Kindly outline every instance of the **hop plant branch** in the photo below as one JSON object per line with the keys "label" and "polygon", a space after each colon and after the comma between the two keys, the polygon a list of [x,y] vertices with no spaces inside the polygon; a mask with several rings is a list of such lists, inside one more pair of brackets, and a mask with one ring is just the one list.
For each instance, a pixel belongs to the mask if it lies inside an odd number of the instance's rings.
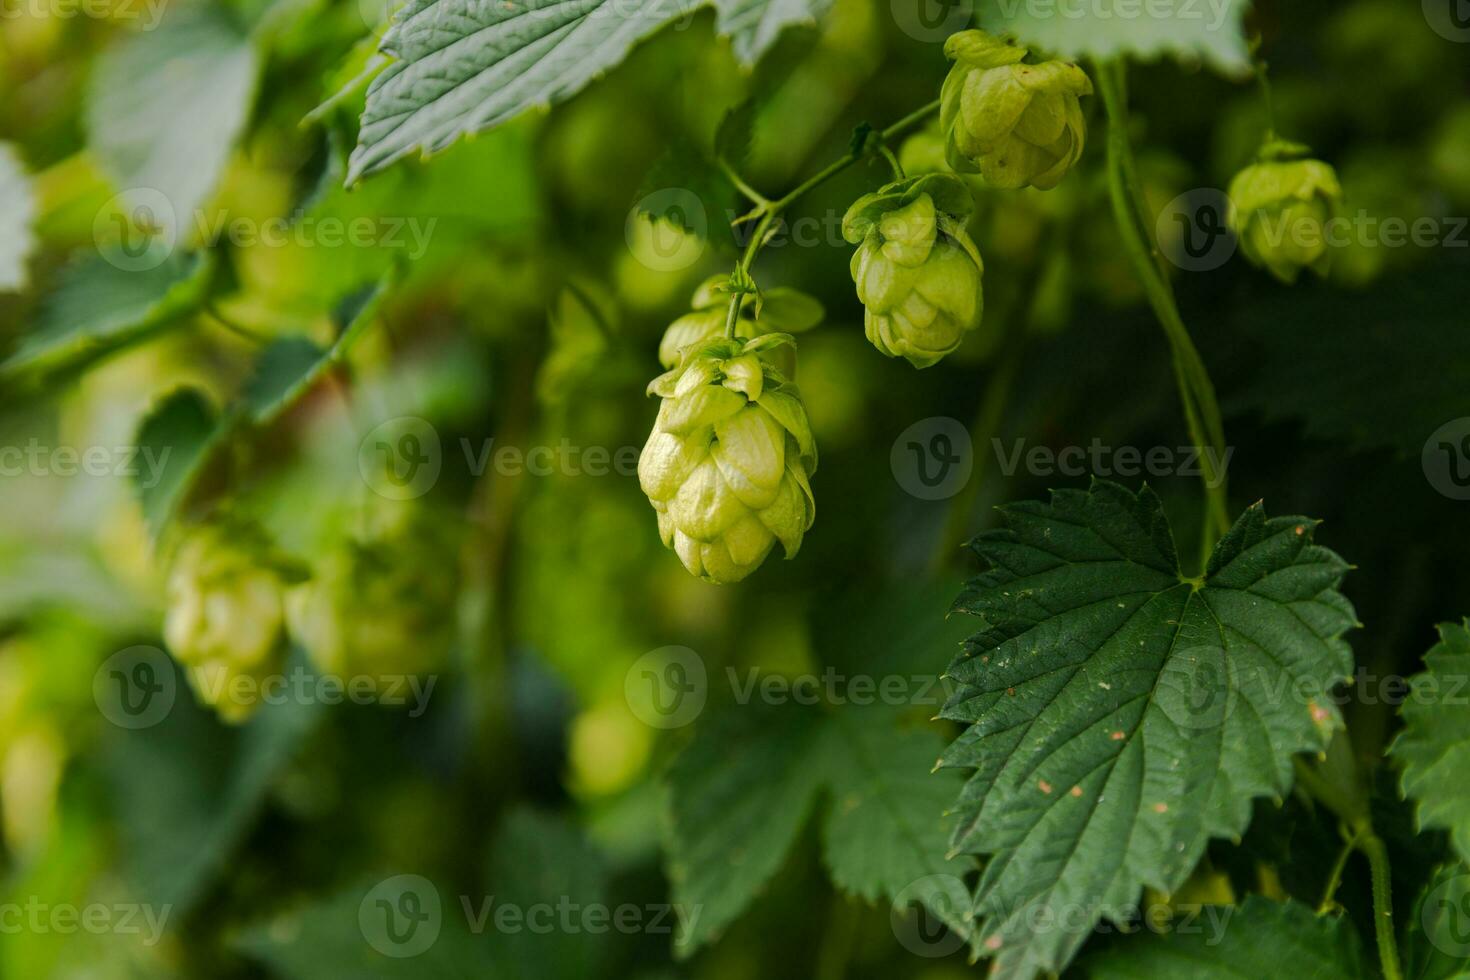
{"label": "hop plant branch", "polygon": [[1098,86],[1109,121],[1108,148],[1108,179],[1115,217],[1129,257],[1170,344],[1176,378],[1192,441],[1201,449],[1214,449],[1216,453],[1202,452],[1207,458],[1203,466],[1206,501],[1202,557],[1207,557],[1216,540],[1230,527],[1225,474],[1218,471],[1215,460],[1223,458],[1225,446],[1223,426],[1214,387],[1186,327],[1162,265],[1162,259],[1146,230],[1145,209],[1127,130],[1126,69],[1122,61],[1097,64]]}

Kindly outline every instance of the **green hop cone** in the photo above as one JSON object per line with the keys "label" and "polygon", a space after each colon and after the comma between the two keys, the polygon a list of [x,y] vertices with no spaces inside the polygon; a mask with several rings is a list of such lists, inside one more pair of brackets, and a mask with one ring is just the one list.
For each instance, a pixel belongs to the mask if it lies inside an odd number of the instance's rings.
{"label": "green hop cone", "polygon": [[940,124],[946,136],[949,164],[958,172],[981,174],[989,185],[999,189],[1018,189],[1029,186],[1044,190],[1055,188],[1082,156],[1087,129],[1079,99],[1092,93],[1092,83],[1084,71],[1074,64],[1055,60],[1034,64],[1023,64],[1028,49],[976,29],[955,34],[946,42],[945,53],[955,63],[942,87]]}
{"label": "green hop cone", "polygon": [[1231,205],[1229,222],[1247,259],[1285,283],[1293,283],[1305,267],[1325,276],[1330,265],[1328,222],[1336,216],[1343,195],[1335,169],[1320,160],[1306,159],[1307,147],[1275,140],[1263,148],[1259,161],[1245,168],[1232,180],[1228,194]]}
{"label": "green hop cone", "polygon": [[979,326],[983,311],[983,261],[964,227],[973,207],[973,199],[962,181],[951,175],[933,174],[899,181],[857,200],[844,218],[843,237],[859,247],[850,264],[858,295],[866,309],[866,334],[870,342],[889,357],[906,357],[917,369],[931,366],[958,348],[966,332]]}
{"label": "green hop cone", "polygon": [[[284,608],[285,592],[297,574],[272,553],[262,533],[256,527],[231,523],[208,523],[187,530],[174,553],[167,579],[167,607],[163,635],[170,650],[185,668],[200,698],[229,723],[245,721],[257,708],[260,682],[283,669],[287,649]],[[239,678],[255,682],[235,690]]]}
{"label": "green hop cone", "polygon": [[454,544],[445,532],[421,518],[388,533],[348,541],[333,550],[316,566],[312,579],[293,590],[287,597],[286,612],[291,631],[322,673],[344,678],[430,673],[441,666],[455,636],[455,609],[459,582]]}
{"label": "green hop cone", "polygon": [[[676,320],[667,328],[659,346],[659,361],[666,370],[676,368],[683,352],[724,335],[731,296],[725,288],[730,277],[721,274],[705,281],[696,291],[691,302],[692,311]],[[819,301],[795,289],[779,287],[758,295],[753,293],[743,296],[735,335],[740,339],[749,339],[775,332],[794,334],[815,328],[826,315]],[[778,365],[789,374],[795,370],[790,358],[787,363]],[[786,347],[784,351],[790,354],[794,348]]]}
{"label": "green hop cone", "polygon": [[679,367],[654,380],[648,391],[664,399],[638,466],[640,485],[657,513],[661,537],[692,574],[718,585],[740,581],[760,566],[778,540],[789,558],[795,555],[814,519],[814,500],[808,479],[816,469],[817,456],[808,419],[797,389],[766,357],[793,340],[786,334],[770,334],[751,340],[719,338],[687,351]]}

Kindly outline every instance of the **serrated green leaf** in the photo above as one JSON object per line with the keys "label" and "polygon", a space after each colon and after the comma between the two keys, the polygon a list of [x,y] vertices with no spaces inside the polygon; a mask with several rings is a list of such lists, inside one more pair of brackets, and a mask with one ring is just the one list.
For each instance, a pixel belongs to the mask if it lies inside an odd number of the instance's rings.
{"label": "serrated green leaf", "polygon": [[96,255],[67,267],[55,289],[45,298],[36,326],[0,366],[0,386],[28,380],[32,385],[49,373],[76,369],[181,321],[201,307],[214,266],[207,254],[195,255],[175,255],[153,269],[127,272]]}
{"label": "serrated green leaf", "polygon": [[1426,671],[1410,678],[1411,692],[1400,710],[1406,726],[1389,751],[1402,769],[1402,791],[1417,804],[1418,824],[1423,828],[1446,829],[1462,859],[1470,863],[1470,780],[1465,779],[1470,762],[1470,619],[1460,624],[1439,625],[1440,641],[1425,655]]}
{"label": "serrated green leaf", "polygon": [[[136,32],[103,53],[93,75],[87,106],[87,123],[91,148],[120,191],[135,192],[130,199],[150,208],[150,220],[174,242],[196,227],[195,214],[213,190],[250,113],[259,71],[259,57],[248,37],[218,8],[194,5],[170,13],[155,30]],[[159,196],[168,202],[169,209],[152,206]]]}
{"label": "serrated green leaf", "polygon": [[1218,70],[1239,75],[1249,71],[1250,59],[1242,22],[1251,0],[1220,0],[1207,3],[1196,0],[1151,0],[1145,4],[1121,0],[1094,0],[1089,4],[1035,3],[1024,0],[1000,0],[983,5],[979,12],[979,26],[995,34],[1013,33],[1022,43],[1068,59],[1094,58],[1105,59],[1128,55],[1151,58],[1165,55],[1188,60],[1202,60]]}
{"label": "serrated green leaf", "polygon": [[217,436],[218,418],[207,398],[198,389],[188,388],[175,391],[155,405],[140,425],[137,438],[138,451],[159,462],[156,480],[150,485],[138,484],[137,491],[147,528],[155,540],[159,538],[184,500],[206,461]]}
{"label": "serrated green leaf", "polygon": [[482,3],[471,0],[413,0],[398,15],[379,48],[397,60],[371,82],[357,146],[350,160],[347,178],[349,184],[414,152],[427,154],[441,150],[464,135],[490,129],[531,108],[565,100],[625,59],[631,48],[677,18],[684,17],[713,2],[719,16],[720,32],[730,36],[737,55],[748,63],[761,55],[787,25],[815,19],[828,8],[831,0],[526,0],[518,4]]}
{"label": "serrated green leaf", "polygon": [[11,144],[0,142],[0,292],[18,291],[25,288],[29,280],[27,263],[37,243],[32,228],[36,208],[32,183],[19,155]]}
{"label": "serrated green leaf", "polygon": [[[1327,694],[1352,672],[1352,654],[1341,635],[1355,623],[1352,607],[1337,590],[1347,567],[1337,555],[1313,543],[1313,523],[1301,517],[1269,519],[1259,504],[1246,511],[1216,547],[1201,579],[1181,574],[1169,525],[1154,494],[1096,481],[1089,491],[1058,491],[1048,503],[1022,503],[1002,510],[1003,528],[981,535],[972,546],[991,567],[970,582],[955,608],[985,620],[948,672],[957,686],[942,715],[970,726],[945,754],[943,765],[975,770],[957,805],[956,851],[991,855],[976,896],[979,945],[1001,977],[1027,977],[1065,967],[1096,923],[1135,903],[1145,885],[1170,894],[1186,880],[1212,837],[1239,836],[1249,821],[1252,797],[1285,794],[1292,783],[1292,754],[1323,749],[1340,719]],[[1038,915],[1068,928],[1035,928]]]}
{"label": "serrated green leaf", "polygon": [[1240,907],[1209,907],[1178,920],[1162,933],[1150,932],[1121,940],[1101,954],[1089,956],[1082,963],[1083,973],[1092,980],[1165,980],[1182,976],[1198,980],[1239,980],[1243,978],[1287,977],[1293,980],[1365,980],[1374,975],[1365,964],[1361,941],[1348,918],[1315,915],[1309,907],[1293,901],[1278,903],[1252,894]]}
{"label": "serrated green leaf", "polygon": [[1470,870],[1459,864],[1449,864],[1438,869],[1416,899],[1409,920],[1405,925],[1403,947],[1405,976],[1411,980],[1463,980],[1470,975]]}

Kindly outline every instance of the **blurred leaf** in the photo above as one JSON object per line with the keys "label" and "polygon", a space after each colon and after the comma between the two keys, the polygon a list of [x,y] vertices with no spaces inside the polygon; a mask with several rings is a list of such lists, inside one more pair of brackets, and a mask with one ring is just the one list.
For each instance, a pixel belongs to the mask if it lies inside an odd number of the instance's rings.
{"label": "blurred leaf", "polygon": [[[1337,555],[1313,542],[1313,522],[1299,517],[1268,519],[1259,503],[1245,512],[1215,548],[1203,577],[1188,579],[1181,573],[1169,523],[1154,493],[1095,480],[1089,491],[1055,491],[1048,502],[1025,502],[1002,509],[1003,527],[982,534],[972,545],[988,567],[969,583],[954,608],[984,621],[947,673],[956,686],[941,715],[969,727],[944,754],[943,766],[974,770],[959,801],[955,850],[990,856],[976,899],[979,946],[994,953],[994,970],[1009,977],[1065,969],[1096,922],[1137,900],[1145,884],[1171,893],[1187,880],[1211,837],[1239,837],[1249,823],[1253,796],[1282,796],[1292,783],[1292,754],[1323,749],[1341,722],[1329,693],[1353,671],[1353,655],[1341,634],[1356,624],[1352,607],[1337,589],[1348,567]],[[1066,915],[1080,927],[1048,930],[1034,925]]]}
{"label": "blurred leaf", "polygon": [[207,459],[217,434],[218,424],[216,413],[202,392],[189,388],[175,391],[155,405],[140,425],[137,438],[139,452],[150,454],[159,464],[158,480],[151,486],[138,485],[136,489],[147,527],[152,537],[157,540],[183,502]]}
{"label": "blurred leaf", "polygon": [[[195,4],[173,11],[153,30],[133,33],[102,54],[93,75],[86,112],[91,149],[132,205],[149,209],[152,224],[171,235],[169,241],[181,241],[195,226],[196,213],[213,190],[250,113],[259,66],[256,51],[246,36],[219,9]],[[154,204],[165,200],[172,214]]]}
{"label": "blurred leaf", "polygon": [[1410,980],[1462,980],[1470,975],[1470,870],[1459,864],[1450,864],[1439,868],[1415,900],[1412,912],[1404,929],[1403,953],[1405,976]]}
{"label": "blurred leaf", "polygon": [[1411,692],[1401,709],[1405,727],[1389,751],[1402,770],[1403,795],[1417,803],[1419,827],[1447,829],[1462,860],[1470,862],[1470,781],[1464,777],[1470,764],[1470,710],[1466,710],[1470,692],[1470,619],[1460,624],[1440,624],[1440,641],[1425,656],[1426,671],[1410,678]]}
{"label": "blurred leaf", "polygon": [[746,162],[751,152],[756,109],[755,100],[746,100],[726,112],[716,132],[714,147],[716,157],[738,169]]}
{"label": "blurred leaf", "polygon": [[[606,883],[601,856],[564,817],[518,808],[507,815],[495,839],[486,895],[454,895],[419,876],[395,876],[378,881],[368,880],[324,902],[282,916],[248,932],[235,943],[240,950],[270,965],[279,976],[309,980],[356,980],[375,977],[443,978],[450,980],[490,977],[518,980],[587,980],[607,973],[607,946],[614,928],[582,917],[607,911]],[[378,929],[376,901],[386,897],[388,909],[407,908],[393,898],[391,888],[401,880],[400,899],[411,889],[427,944],[418,951],[416,930],[392,934]],[[502,924],[496,917],[515,910]]]}
{"label": "blurred leaf", "polygon": [[0,366],[0,384],[14,384],[24,379],[34,383],[39,377],[26,378],[79,367],[152,335],[157,331],[177,323],[200,309],[214,266],[207,254],[172,257],[156,268],[137,272],[124,271],[97,255],[66,267],[56,288],[45,299],[35,327]]}
{"label": "blurred leaf", "polygon": [[1166,55],[1187,61],[1202,60],[1217,70],[1240,76],[1250,70],[1250,57],[1242,24],[1251,0],[1227,0],[1205,3],[1194,0],[1153,0],[1141,5],[1130,0],[1096,0],[1060,16],[1060,5],[1039,6],[1018,0],[999,0],[984,5],[979,12],[979,26],[995,34],[1013,33],[1023,44],[1031,45],[1051,55],[1075,60],[1085,58],[1108,59],[1126,55],[1150,58]]}
{"label": "blurred leaf", "polygon": [[[485,4],[469,0],[410,0],[385,35],[379,49],[397,59],[370,86],[357,147],[350,162],[347,178],[349,184],[414,152],[434,153],[464,135],[492,128],[530,108],[563,101],[624,60],[631,48],[677,18],[690,15],[707,0],[528,0],[523,4]],[[789,24],[813,21],[829,7],[831,0],[713,0],[722,33],[730,36],[738,58],[749,64],[759,57]]]}
{"label": "blurred leaf", "polygon": [[785,860],[818,795],[823,779],[815,749],[823,721],[818,713],[792,704],[772,706],[752,704],[720,713],[701,723],[695,737],[669,770],[668,872],[675,904],[700,913],[683,921],[675,944],[678,955],[688,955],[715,938],[749,906]]}
{"label": "blurred leaf", "polygon": [[36,245],[36,240],[32,230],[36,209],[33,186],[19,155],[11,144],[0,142],[0,292],[24,290],[29,280],[27,262]]}
{"label": "blurred leaf", "polygon": [[[637,192],[639,215],[646,220],[665,220],[687,233],[708,238],[728,223],[719,219],[734,201],[734,190],[728,179],[694,142],[686,138],[674,138],[655,160],[644,177]],[[699,208],[686,208],[691,199],[699,204]],[[719,241],[726,243],[731,240],[726,233]],[[683,192],[669,195],[670,191]]]}
{"label": "blurred leaf", "polygon": [[604,907],[607,900],[607,878],[601,854],[563,817],[519,807],[508,814],[498,832],[491,857],[489,880],[494,890],[494,906],[479,906],[474,914],[487,913],[492,931],[496,906],[516,906],[525,911],[538,906],[567,906],[571,929],[539,933],[530,928],[494,934],[496,948],[505,952],[496,957],[507,968],[495,975],[530,980],[587,980],[605,971],[608,933],[591,931],[583,917],[591,907]]}
{"label": "blurred leaf", "polygon": [[1084,973],[1093,980],[1155,980],[1166,977],[1190,977],[1199,980],[1235,980],[1242,977],[1288,977],[1292,980],[1368,980],[1376,974],[1365,964],[1361,942],[1351,922],[1346,917],[1318,916],[1308,907],[1295,901],[1279,903],[1251,894],[1240,907],[1207,906],[1185,924],[1161,933],[1150,931],[1126,939],[1083,961]]}
{"label": "blurred leaf", "polygon": [[960,935],[968,935],[969,891],[961,876],[969,864],[947,859],[949,823],[944,817],[962,783],[955,774],[932,772],[944,744],[939,733],[928,729],[899,730],[877,710],[850,709],[831,713],[826,748],[832,800],[824,831],[826,859],[834,884],[870,902],[902,897],[923,902]]}
{"label": "blurred leaf", "polygon": [[[307,737],[319,717],[320,705],[316,700],[287,698],[280,704],[266,704],[244,726],[230,729],[194,702],[185,676],[175,677],[176,696],[170,711],[158,725],[133,731],[114,730],[104,744],[106,770],[111,782],[122,838],[121,854],[128,879],[147,903],[173,906],[174,923],[183,918],[227,867],[232,854],[258,814],[278,774]],[[292,657],[290,669],[308,670],[299,651]]]}

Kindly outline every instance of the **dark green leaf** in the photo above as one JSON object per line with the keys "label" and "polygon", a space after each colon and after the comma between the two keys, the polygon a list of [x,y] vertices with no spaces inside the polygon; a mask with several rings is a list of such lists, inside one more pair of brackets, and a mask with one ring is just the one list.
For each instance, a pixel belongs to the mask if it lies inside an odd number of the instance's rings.
{"label": "dark green leaf", "polygon": [[[218,422],[214,409],[200,391],[190,388],[176,391],[154,406],[139,428],[137,440],[139,452],[157,461],[156,483],[148,487],[139,482],[137,491],[149,532],[156,541],[183,503],[207,460],[217,434]],[[140,467],[140,474],[148,471]]]}
{"label": "dark green leaf", "polygon": [[1470,769],[1470,619],[1460,624],[1443,624],[1439,627],[1440,641],[1425,655],[1426,671],[1410,678],[1411,692],[1401,709],[1405,727],[1389,751],[1402,769],[1402,788],[1405,796],[1417,803],[1420,827],[1447,829],[1462,860],[1470,861],[1470,779],[1465,778]]}
{"label": "dark green leaf", "polygon": [[[1058,491],[1048,503],[1021,503],[1001,510],[1004,527],[978,537],[973,548],[991,567],[968,584],[955,608],[985,621],[948,673],[958,686],[942,715],[971,727],[945,752],[944,765],[975,770],[959,802],[955,850],[991,855],[976,897],[980,947],[994,958],[998,975],[1024,977],[1065,967],[1096,923],[1137,901],[1144,885],[1171,893],[1186,881],[1211,837],[1238,837],[1248,824],[1253,796],[1283,796],[1291,786],[1293,753],[1322,750],[1340,719],[1328,693],[1352,673],[1352,654],[1341,635],[1355,623],[1352,607],[1337,590],[1347,566],[1336,554],[1313,543],[1314,522],[1298,517],[1269,519],[1260,504],[1248,509],[1216,547],[1201,579],[1183,576],[1169,527],[1156,496],[1096,480],[1089,491]],[[1038,915],[1069,928],[1035,928]]]}

